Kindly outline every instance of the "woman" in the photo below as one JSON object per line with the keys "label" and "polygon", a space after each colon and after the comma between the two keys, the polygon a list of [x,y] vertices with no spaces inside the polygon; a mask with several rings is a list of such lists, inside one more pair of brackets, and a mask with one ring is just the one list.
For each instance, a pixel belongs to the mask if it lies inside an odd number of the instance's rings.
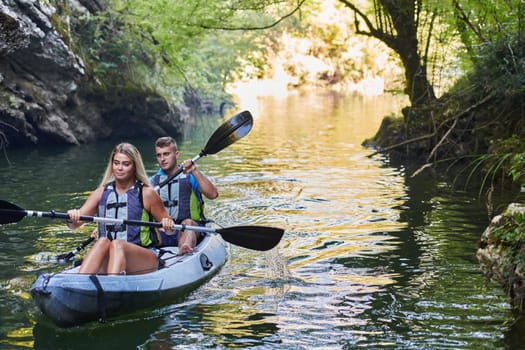
{"label": "woman", "polygon": [[[73,209],[68,211],[69,216],[68,227],[74,229],[82,225],[80,215],[92,215],[96,214],[101,217],[105,217],[132,220],[141,220],[150,214],[158,221],[162,223],[163,229],[167,232],[173,232],[174,223],[167,212],[157,192],[150,186],[140,153],[134,146],[128,143],[120,143],[113,149],[103,178],[99,186],[87,199],[80,209]],[[121,225],[115,225],[99,223],[99,239],[86,255],[80,268],[80,273],[92,274],[96,273],[107,274],[138,274],[150,272],[158,268],[158,250],[153,247],[154,239],[149,228],[139,226]]]}

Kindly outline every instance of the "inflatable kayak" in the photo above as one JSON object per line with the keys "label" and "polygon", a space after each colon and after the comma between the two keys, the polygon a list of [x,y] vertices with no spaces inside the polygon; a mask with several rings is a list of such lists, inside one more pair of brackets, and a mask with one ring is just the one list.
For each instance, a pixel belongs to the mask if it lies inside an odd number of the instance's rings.
{"label": "inflatable kayak", "polygon": [[59,327],[69,327],[96,320],[104,322],[108,319],[127,314],[144,309],[172,303],[176,300],[180,300],[212,277],[225,263],[227,259],[226,244],[219,234],[207,234],[192,254],[177,256],[178,247],[165,247],[162,254],[163,266],[158,270],[147,274],[118,276],[78,274],[78,267],[69,268],[58,273],[46,273],[39,275],[30,290],[32,296],[41,311]]}

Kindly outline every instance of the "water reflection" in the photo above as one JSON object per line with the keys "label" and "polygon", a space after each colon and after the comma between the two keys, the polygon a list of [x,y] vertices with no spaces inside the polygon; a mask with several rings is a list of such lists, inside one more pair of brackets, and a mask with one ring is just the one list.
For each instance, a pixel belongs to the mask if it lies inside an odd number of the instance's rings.
{"label": "water reflection", "polygon": [[136,348],[151,340],[151,334],[155,332],[164,322],[163,317],[149,317],[145,320],[144,318],[123,320],[106,325],[86,326],[80,328],[66,329],[59,329],[45,321],[38,322],[32,330],[32,335],[34,339],[34,345],[28,348],[47,350],[70,349],[95,349],[100,350],[131,349]]}

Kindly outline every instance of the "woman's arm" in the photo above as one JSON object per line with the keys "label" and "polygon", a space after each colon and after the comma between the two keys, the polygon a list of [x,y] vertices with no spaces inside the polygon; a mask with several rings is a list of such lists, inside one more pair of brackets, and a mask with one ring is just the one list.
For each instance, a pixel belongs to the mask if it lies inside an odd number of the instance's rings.
{"label": "woman's arm", "polygon": [[156,191],[152,187],[146,186],[143,189],[143,195],[144,209],[148,212],[154,217],[156,221],[161,222],[163,226],[163,228],[166,232],[173,231],[173,227],[174,223],[173,219],[169,215],[169,214],[164,206],[160,197]]}
{"label": "woman's arm", "polygon": [[67,212],[70,218],[67,222],[67,226],[71,229],[75,229],[81,226],[84,222],[80,221],[80,216],[84,215],[91,216],[95,214],[102,194],[103,189],[104,188],[100,187],[90,194],[82,206],[78,209],[72,209]]}

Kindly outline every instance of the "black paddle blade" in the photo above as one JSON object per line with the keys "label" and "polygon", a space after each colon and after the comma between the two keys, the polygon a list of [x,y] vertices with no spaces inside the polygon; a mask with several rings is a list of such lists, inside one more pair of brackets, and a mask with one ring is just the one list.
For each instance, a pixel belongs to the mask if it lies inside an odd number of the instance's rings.
{"label": "black paddle blade", "polygon": [[201,155],[215,154],[230,145],[247,135],[253,126],[253,117],[249,111],[244,111],[235,115],[217,129],[210,138],[201,153]]}
{"label": "black paddle blade", "polygon": [[0,224],[16,223],[22,220],[26,215],[25,210],[12,203],[8,202],[9,201],[0,200]]}
{"label": "black paddle blade", "polygon": [[280,241],[284,233],[284,229],[270,227],[258,226],[236,226],[216,230],[222,236],[224,240],[233,244],[254,250],[261,251],[269,250],[276,246]]}

